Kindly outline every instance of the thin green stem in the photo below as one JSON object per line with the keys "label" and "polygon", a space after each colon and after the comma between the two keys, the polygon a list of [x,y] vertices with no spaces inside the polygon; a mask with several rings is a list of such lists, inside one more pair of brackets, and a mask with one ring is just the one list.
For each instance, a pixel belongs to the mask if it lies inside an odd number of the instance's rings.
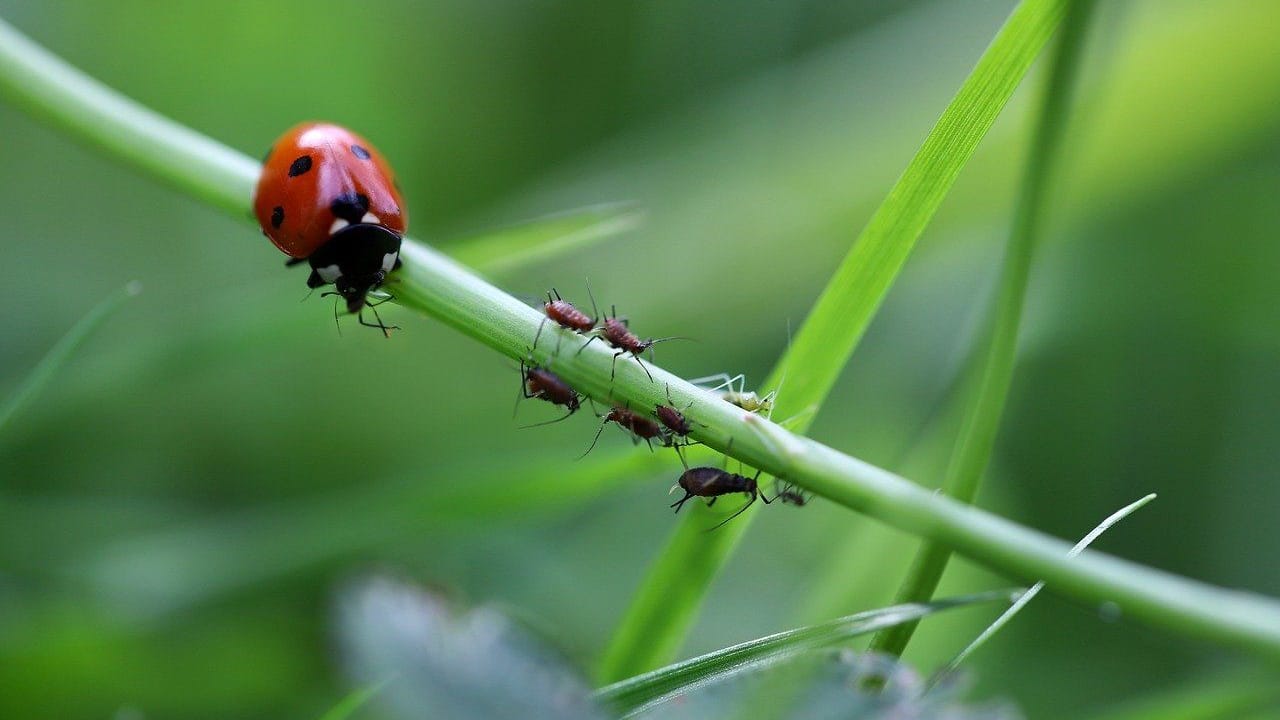
{"label": "thin green stem", "polygon": [[[1068,559],[1068,544],[1004,519],[934,494],[896,475],[802,437],[730,405],[658,367],[651,366],[652,383],[636,363],[626,358],[617,364],[617,381],[610,382],[613,353],[596,343],[581,353],[571,352],[582,339],[565,332],[563,354],[551,357],[555,342],[542,342],[533,361],[550,366],[574,387],[604,401],[609,395],[642,408],[666,401],[665,390],[700,424],[693,437],[723,453],[733,438],[732,456],[890,525],[952,546],[955,550],[1002,573],[1027,581],[1043,579],[1049,588],[1091,603],[1110,603],[1125,616],[1280,661],[1280,602],[1263,596],[1217,588],[1092,551]],[[405,267],[394,292],[402,303],[436,318],[510,357],[526,356],[542,315],[483,281],[459,264],[418,242],[405,241]],[[58,61],[40,63],[21,56],[35,52],[52,59],[29,42],[17,43],[15,31],[0,24],[0,95],[12,98],[15,88],[55,83],[60,92],[26,92],[24,103],[64,127],[83,128],[87,124],[68,115],[100,114],[113,106],[119,114],[103,126],[122,129],[141,114],[137,107],[80,76],[82,82],[56,84],[57,77],[30,76],[32,72],[73,73]],[[214,202],[238,175],[217,171],[236,152],[187,131],[159,127],[147,153],[180,157],[184,161],[145,159],[136,154],[117,152],[118,156],[242,218],[248,213],[248,193],[237,204]],[[79,136],[115,151],[117,143],[114,132],[78,131]],[[253,167],[253,160],[240,156],[230,167]],[[169,123],[148,113],[149,122]]]}
{"label": "thin green stem", "polygon": [[[968,401],[942,487],[943,493],[962,503],[973,503],[995,442],[1012,379],[1018,336],[1034,248],[1042,231],[1047,184],[1052,176],[1066,123],[1070,97],[1093,1],[1077,0],[1071,3],[1050,68],[1021,193],[998,281],[998,289],[976,350],[972,384],[965,390]],[[894,603],[925,602],[933,596],[951,556],[951,547],[932,541],[922,546],[895,598]],[[871,650],[901,656],[918,623],[906,623],[881,631],[871,642]]]}

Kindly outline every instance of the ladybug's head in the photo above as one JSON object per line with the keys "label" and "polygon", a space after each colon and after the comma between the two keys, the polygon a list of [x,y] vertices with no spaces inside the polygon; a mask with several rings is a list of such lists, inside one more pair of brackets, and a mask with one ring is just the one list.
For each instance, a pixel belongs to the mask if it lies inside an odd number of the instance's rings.
{"label": "ladybug's head", "polygon": [[401,236],[382,225],[362,223],[357,223],[345,227],[332,235],[327,243],[317,250],[310,259],[312,267],[336,269],[333,278],[337,293],[346,301],[349,312],[357,313],[364,307],[367,293],[381,286],[391,271],[398,265]]}

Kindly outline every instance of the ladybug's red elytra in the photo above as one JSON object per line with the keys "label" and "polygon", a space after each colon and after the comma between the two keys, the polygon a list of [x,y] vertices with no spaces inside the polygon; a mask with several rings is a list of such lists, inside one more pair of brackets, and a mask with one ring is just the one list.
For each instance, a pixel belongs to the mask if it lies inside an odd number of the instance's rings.
{"label": "ladybug's red elytra", "polygon": [[366,305],[366,295],[384,282],[391,271],[400,266],[399,254],[402,236],[407,227],[407,215],[390,166],[376,148],[359,135],[338,125],[311,122],[298,125],[284,133],[269,150],[253,197],[254,212],[265,235],[296,264],[307,260],[313,270],[306,282],[311,289],[332,283],[352,314],[360,312]]}

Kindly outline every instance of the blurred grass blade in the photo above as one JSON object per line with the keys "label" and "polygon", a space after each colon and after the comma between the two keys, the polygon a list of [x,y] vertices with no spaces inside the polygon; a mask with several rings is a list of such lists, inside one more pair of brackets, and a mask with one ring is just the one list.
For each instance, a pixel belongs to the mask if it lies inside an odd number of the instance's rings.
{"label": "blurred grass blade", "polygon": [[448,254],[463,264],[492,273],[501,273],[605,240],[638,227],[643,219],[643,213],[638,206],[628,203],[608,203],[554,214],[505,228],[490,231],[449,243],[445,248]]}
{"label": "blurred grass blade", "polygon": [[[786,377],[787,385],[775,401],[775,416],[782,418],[800,415],[793,429],[800,434],[812,423],[816,409],[825,399],[919,237],[960,172],[1062,18],[1067,0],[1024,0],[1015,9],[931,131],[922,146],[860,235],[818,300],[792,344],[761,390],[777,388]],[[711,583],[748,527],[757,507],[710,536],[702,531],[708,524],[707,513],[695,503],[649,571],[600,663],[599,678],[606,683],[639,673],[669,661],[683,642]]]}
{"label": "blurred grass blade", "polygon": [[[1012,605],[952,660],[946,666],[944,673],[949,673],[955,670],[971,653],[984,644],[1030,602],[1045,586],[1044,581],[1039,581],[1016,599]],[[1128,505],[1109,516],[1076,544],[1067,555],[1075,557],[1115,524],[1156,498],[1156,494],[1152,493]]]}
{"label": "blurred grass blade", "polygon": [[394,678],[387,679],[366,685],[351,692],[319,719],[321,720],[348,720],[391,682]]}
{"label": "blurred grass blade", "polygon": [[38,394],[91,332],[120,307],[126,300],[139,294],[142,286],[136,282],[131,282],[102,300],[75,324],[47,353],[0,408],[0,434],[16,414]]}
{"label": "blurred grass blade", "polygon": [[1242,718],[1274,718],[1280,716],[1280,686],[1271,672],[1250,669],[1237,671],[1227,675],[1181,682],[1141,698],[1123,701],[1119,705],[1097,713],[1080,713],[1089,720],[1236,720]]}
{"label": "blurred grass blade", "polygon": [[[945,494],[965,504],[973,502],[993,449],[1013,376],[1018,337],[1034,249],[1043,230],[1048,184],[1054,173],[1068,117],[1072,91],[1092,7],[1092,0],[1075,0],[1071,3],[1048,73],[1021,192],[999,276],[996,295],[987,311],[973,358],[973,365],[961,393],[966,407],[942,485]],[[945,570],[952,552],[951,548],[938,542],[926,542],[919,550],[895,598],[895,602],[922,602],[931,598]],[[870,649],[898,656],[903,652],[914,631],[915,623],[907,623],[878,633]]]}
{"label": "blurred grass blade", "polygon": [[942,610],[998,600],[1011,601],[1018,591],[1002,590],[970,595],[923,604],[898,605],[859,613],[823,623],[782,632],[715,651],[603,687],[595,693],[596,699],[626,716],[637,713],[676,696],[745,672],[757,671],[787,661],[804,652],[837,644],[859,635],[904,622],[915,621]]}

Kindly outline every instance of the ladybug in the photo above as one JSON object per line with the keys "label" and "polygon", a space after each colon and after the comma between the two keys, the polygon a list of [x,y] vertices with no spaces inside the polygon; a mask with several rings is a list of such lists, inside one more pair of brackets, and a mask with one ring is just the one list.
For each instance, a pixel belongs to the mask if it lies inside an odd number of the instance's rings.
{"label": "ladybug", "polygon": [[313,269],[306,283],[312,289],[332,283],[351,314],[359,314],[367,304],[366,296],[385,282],[389,273],[400,266],[399,253],[408,218],[391,169],[381,154],[360,135],[335,124],[309,122],[298,125],[284,133],[268,151],[253,198],[254,212],[265,235],[290,258],[286,265],[308,262]]}

